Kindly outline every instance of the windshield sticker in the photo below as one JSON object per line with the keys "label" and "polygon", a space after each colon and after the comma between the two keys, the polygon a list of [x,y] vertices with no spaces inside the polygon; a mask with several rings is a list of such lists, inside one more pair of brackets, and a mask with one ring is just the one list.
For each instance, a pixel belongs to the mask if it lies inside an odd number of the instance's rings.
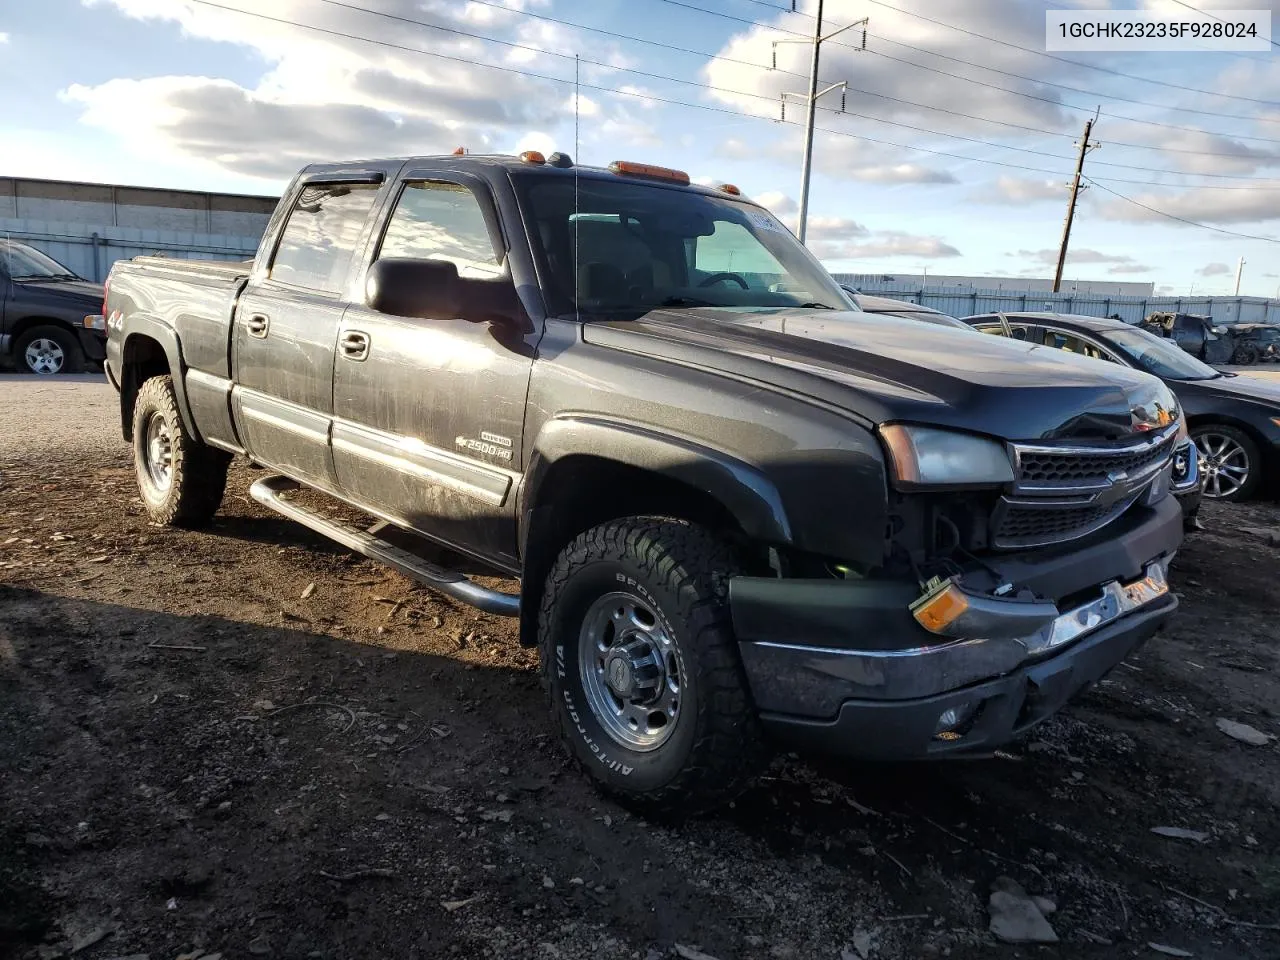
{"label": "windshield sticker", "polygon": [[783,229],[780,223],[769,214],[761,212],[749,214],[749,218],[754,225],[759,228],[772,231],[779,232]]}

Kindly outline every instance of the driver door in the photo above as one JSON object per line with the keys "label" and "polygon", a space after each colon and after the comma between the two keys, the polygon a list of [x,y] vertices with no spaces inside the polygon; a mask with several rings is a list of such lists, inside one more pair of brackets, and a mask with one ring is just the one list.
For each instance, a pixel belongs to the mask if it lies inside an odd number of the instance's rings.
{"label": "driver door", "polygon": [[[355,302],[345,312],[338,333],[334,377],[333,459],[339,487],[348,498],[435,540],[491,559],[500,566],[514,567],[516,555],[515,489],[521,476],[523,425],[536,336],[487,323],[475,323],[449,316],[414,318],[382,314]],[[384,256],[447,260],[457,263],[460,277],[495,278],[507,272],[506,252],[488,185],[478,179],[452,171],[426,169],[407,171],[395,197],[383,236],[374,242],[369,264]]]}

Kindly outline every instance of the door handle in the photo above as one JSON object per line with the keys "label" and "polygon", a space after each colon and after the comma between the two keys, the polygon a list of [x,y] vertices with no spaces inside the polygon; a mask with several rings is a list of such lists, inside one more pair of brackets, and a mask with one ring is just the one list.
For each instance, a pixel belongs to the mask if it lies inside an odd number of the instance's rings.
{"label": "door handle", "polygon": [[354,361],[362,361],[368,357],[370,343],[368,335],[362,332],[353,330],[345,332],[339,343],[340,350],[343,356]]}
{"label": "door handle", "polygon": [[264,339],[267,335],[270,321],[268,316],[264,314],[252,314],[246,322],[246,327],[249,334],[255,338]]}

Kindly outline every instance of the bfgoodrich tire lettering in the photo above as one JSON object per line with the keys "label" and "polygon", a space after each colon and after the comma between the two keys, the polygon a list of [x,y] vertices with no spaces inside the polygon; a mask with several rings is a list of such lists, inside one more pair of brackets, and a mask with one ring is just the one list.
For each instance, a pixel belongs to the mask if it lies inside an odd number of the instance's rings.
{"label": "bfgoodrich tire lettering", "polygon": [[[607,793],[635,808],[650,814],[691,814],[722,805],[738,793],[768,757],[733,639],[727,604],[727,583],[735,568],[729,549],[705,529],[673,520],[630,518],[601,525],[579,536],[562,551],[547,578],[538,622],[543,675],[550,693],[552,714],[572,757]],[[653,635],[667,635],[675,645],[673,669],[678,672],[679,704],[670,729],[638,746],[609,731],[597,715],[583,678],[584,619],[603,597],[633,597],[654,621]]]}
{"label": "bfgoodrich tire lettering", "polygon": [[151,521],[167,526],[200,527],[208,523],[220,505],[225,488],[230,454],[203,445],[187,432],[180,415],[170,376],[147,379],[139,391],[133,414],[133,446],[135,469],[142,501]]}

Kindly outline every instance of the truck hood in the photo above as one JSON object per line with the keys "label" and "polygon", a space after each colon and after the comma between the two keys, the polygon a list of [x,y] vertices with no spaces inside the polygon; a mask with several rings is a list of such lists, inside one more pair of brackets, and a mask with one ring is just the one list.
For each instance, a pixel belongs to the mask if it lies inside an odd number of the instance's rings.
{"label": "truck hood", "polygon": [[101,305],[104,293],[103,285],[83,280],[47,280],[45,281],[18,281],[16,286],[22,300],[29,302],[52,303],[69,305]]}
{"label": "truck hood", "polygon": [[838,407],[872,422],[904,421],[961,429],[1013,440],[1124,437],[1167,421],[1160,412],[1174,409],[1173,395],[1161,381],[1140,371],[1046,347],[979,333],[869,313],[804,310],[697,308],[653,311],[637,319],[586,323],[583,337],[589,343],[714,370],[763,387],[797,393]]}

